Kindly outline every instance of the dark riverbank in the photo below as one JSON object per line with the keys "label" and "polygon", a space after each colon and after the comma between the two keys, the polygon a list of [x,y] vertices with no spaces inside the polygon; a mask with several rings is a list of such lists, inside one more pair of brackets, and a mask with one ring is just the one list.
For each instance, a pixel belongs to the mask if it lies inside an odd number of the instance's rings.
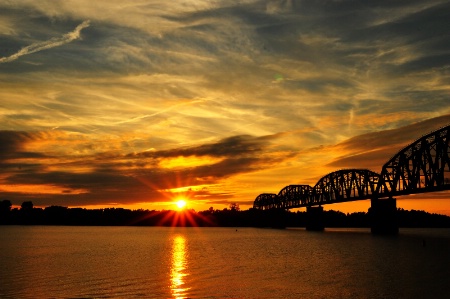
{"label": "dark riverbank", "polygon": [[[0,214],[0,224],[5,225],[71,225],[94,226],[166,226],[241,227],[305,227],[307,217],[306,212],[293,212],[281,210],[258,210],[254,209],[244,210],[229,209],[217,210],[210,209],[198,212],[192,210],[178,211],[132,210],[117,208],[93,209],[71,208],[56,206],[42,208],[26,207],[19,209],[3,209]],[[399,227],[450,227],[450,217],[445,215],[433,214],[422,211],[397,209],[397,218]],[[323,219],[325,227],[370,227],[369,214],[365,212],[351,213],[347,214],[334,210],[324,212]]]}

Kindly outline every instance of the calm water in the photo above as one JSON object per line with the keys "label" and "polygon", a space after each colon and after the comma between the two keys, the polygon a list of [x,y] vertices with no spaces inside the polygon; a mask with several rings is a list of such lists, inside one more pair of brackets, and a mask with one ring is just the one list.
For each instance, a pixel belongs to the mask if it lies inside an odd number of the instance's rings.
{"label": "calm water", "polygon": [[368,230],[329,229],[323,233],[307,232],[302,229],[279,230],[247,228],[187,228],[136,227],[86,227],[0,226],[0,298],[351,298],[450,298],[450,230],[401,230],[399,236],[393,237],[372,236]]}

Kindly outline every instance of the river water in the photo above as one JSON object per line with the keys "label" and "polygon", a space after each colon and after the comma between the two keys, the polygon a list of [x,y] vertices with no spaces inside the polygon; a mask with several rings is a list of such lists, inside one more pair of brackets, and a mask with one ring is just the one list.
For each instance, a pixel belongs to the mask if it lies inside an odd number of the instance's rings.
{"label": "river water", "polygon": [[366,229],[328,229],[324,232],[309,232],[302,229],[212,228],[120,227],[5,226],[0,226],[0,298],[450,298],[450,229],[401,229],[398,236],[374,236]]}

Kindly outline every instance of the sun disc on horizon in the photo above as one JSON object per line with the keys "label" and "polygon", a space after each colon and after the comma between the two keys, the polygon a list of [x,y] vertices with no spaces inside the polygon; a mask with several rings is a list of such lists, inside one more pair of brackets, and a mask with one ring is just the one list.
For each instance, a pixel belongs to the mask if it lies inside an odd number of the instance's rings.
{"label": "sun disc on horizon", "polygon": [[187,204],[185,200],[181,199],[175,202],[175,203],[180,210],[184,209],[186,205]]}

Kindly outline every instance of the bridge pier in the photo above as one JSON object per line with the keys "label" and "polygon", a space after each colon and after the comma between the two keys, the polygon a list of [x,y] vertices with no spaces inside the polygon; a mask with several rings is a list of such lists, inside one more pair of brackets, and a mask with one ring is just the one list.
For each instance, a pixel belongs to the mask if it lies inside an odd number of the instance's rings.
{"label": "bridge pier", "polygon": [[371,208],[369,208],[369,213],[371,224],[371,233],[376,234],[393,235],[398,234],[399,230],[397,219],[397,214],[396,199],[391,197],[387,199],[382,199],[376,198],[371,200]]}
{"label": "bridge pier", "polygon": [[306,212],[307,212],[306,223],[306,230],[313,231],[323,231],[324,229],[323,216],[323,207],[319,206],[318,207],[308,206]]}

